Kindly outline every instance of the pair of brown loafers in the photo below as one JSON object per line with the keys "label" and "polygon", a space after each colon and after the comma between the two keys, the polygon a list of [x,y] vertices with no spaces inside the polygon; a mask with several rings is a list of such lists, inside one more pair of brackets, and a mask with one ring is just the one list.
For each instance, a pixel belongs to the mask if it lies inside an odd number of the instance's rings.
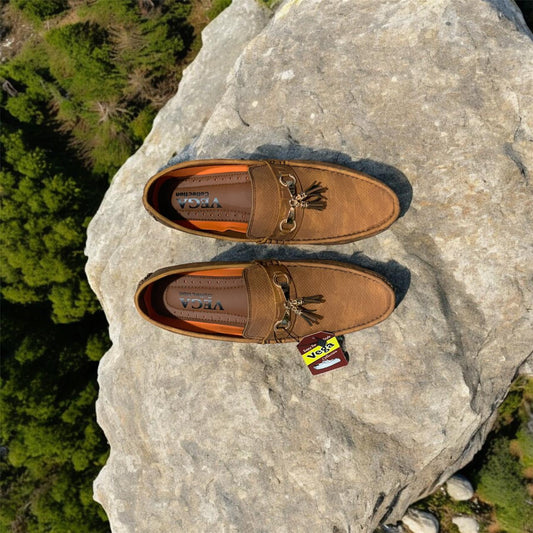
{"label": "pair of brown loafers", "polygon": [[[314,161],[226,160],[189,161],[167,168],[151,178],[144,188],[143,205],[155,219],[167,226],[197,235],[236,241],[282,244],[341,244],[375,235],[390,226],[398,218],[400,210],[397,196],[389,187],[374,178],[338,165]],[[140,314],[151,323],[171,331],[197,337],[238,342],[270,343],[295,341],[320,329],[344,334],[377,324],[391,314],[395,303],[394,291],[385,278],[371,271],[349,264],[333,261],[284,261],[268,260],[249,263],[198,263],[168,267],[151,274],[141,281],[135,294],[135,303]]]}

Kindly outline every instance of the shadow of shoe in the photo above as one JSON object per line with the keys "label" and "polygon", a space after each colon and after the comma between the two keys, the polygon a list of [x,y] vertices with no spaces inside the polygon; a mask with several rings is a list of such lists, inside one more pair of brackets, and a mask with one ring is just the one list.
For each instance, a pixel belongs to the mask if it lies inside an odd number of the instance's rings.
{"label": "shadow of shoe", "polygon": [[297,144],[290,144],[286,146],[266,144],[258,147],[253,153],[245,153],[236,149],[229,153],[228,158],[241,159],[271,159],[292,160],[301,159],[328,162],[345,166],[352,169],[369,175],[381,181],[390,187],[397,195],[400,205],[400,218],[406,213],[412,201],[412,188],[406,176],[395,167],[369,159],[352,160],[350,156],[344,153],[328,149],[314,149]]}
{"label": "shadow of shoe", "polygon": [[212,261],[248,262],[258,259],[274,259],[283,261],[298,260],[330,260],[343,262],[369,269],[385,277],[393,287],[395,294],[396,308],[403,299],[409,288],[411,276],[409,270],[398,262],[393,260],[386,262],[375,261],[360,252],[349,255],[330,250],[306,251],[292,247],[271,245],[251,245],[242,243],[235,246],[213,257]]}

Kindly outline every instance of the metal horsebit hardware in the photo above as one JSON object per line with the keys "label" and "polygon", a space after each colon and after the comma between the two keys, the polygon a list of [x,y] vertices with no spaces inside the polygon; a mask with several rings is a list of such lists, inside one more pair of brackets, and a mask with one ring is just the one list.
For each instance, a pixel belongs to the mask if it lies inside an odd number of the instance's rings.
{"label": "metal horsebit hardware", "polygon": [[290,233],[296,229],[296,225],[295,215],[297,207],[322,211],[326,206],[326,200],[322,193],[328,190],[315,181],[309,188],[297,194],[296,191],[296,178],[291,174],[284,174],[279,176],[280,183],[287,188],[291,196],[289,203],[289,210],[286,218],[281,221],[279,227],[281,232],[286,233]]}
{"label": "metal horsebit hardware", "polygon": [[274,330],[283,329],[287,330],[291,324],[291,313],[301,317],[310,325],[316,324],[324,317],[316,313],[315,309],[310,309],[303,307],[307,304],[317,304],[325,301],[322,295],[316,295],[291,299],[290,296],[290,288],[288,275],[282,272],[275,272],[273,276],[274,283],[282,290],[285,300],[284,304],[285,312],[282,319],[275,323]]}

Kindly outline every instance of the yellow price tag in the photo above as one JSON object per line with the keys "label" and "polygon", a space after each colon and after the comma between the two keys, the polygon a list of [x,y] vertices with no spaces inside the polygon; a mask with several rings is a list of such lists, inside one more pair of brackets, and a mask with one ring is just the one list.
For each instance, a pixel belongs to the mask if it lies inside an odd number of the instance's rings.
{"label": "yellow price tag", "polygon": [[314,363],[321,358],[341,347],[336,337],[332,337],[332,338],[326,341],[326,346],[316,346],[310,350],[302,354],[305,363],[308,366]]}

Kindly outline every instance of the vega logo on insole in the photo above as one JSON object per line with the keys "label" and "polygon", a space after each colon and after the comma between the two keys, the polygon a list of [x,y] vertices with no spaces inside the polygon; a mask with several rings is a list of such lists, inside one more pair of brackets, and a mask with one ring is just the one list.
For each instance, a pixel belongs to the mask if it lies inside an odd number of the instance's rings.
{"label": "vega logo on insole", "polygon": [[193,293],[181,293],[180,297],[180,301],[184,309],[199,310],[199,309],[206,310],[225,310],[220,301],[213,302],[211,295],[196,295]]}
{"label": "vega logo on insole", "polygon": [[214,197],[212,201],[208,192],[176,192],[177,201],[181,209],[194,208],[222,208],[222,207],[217,197]]}

